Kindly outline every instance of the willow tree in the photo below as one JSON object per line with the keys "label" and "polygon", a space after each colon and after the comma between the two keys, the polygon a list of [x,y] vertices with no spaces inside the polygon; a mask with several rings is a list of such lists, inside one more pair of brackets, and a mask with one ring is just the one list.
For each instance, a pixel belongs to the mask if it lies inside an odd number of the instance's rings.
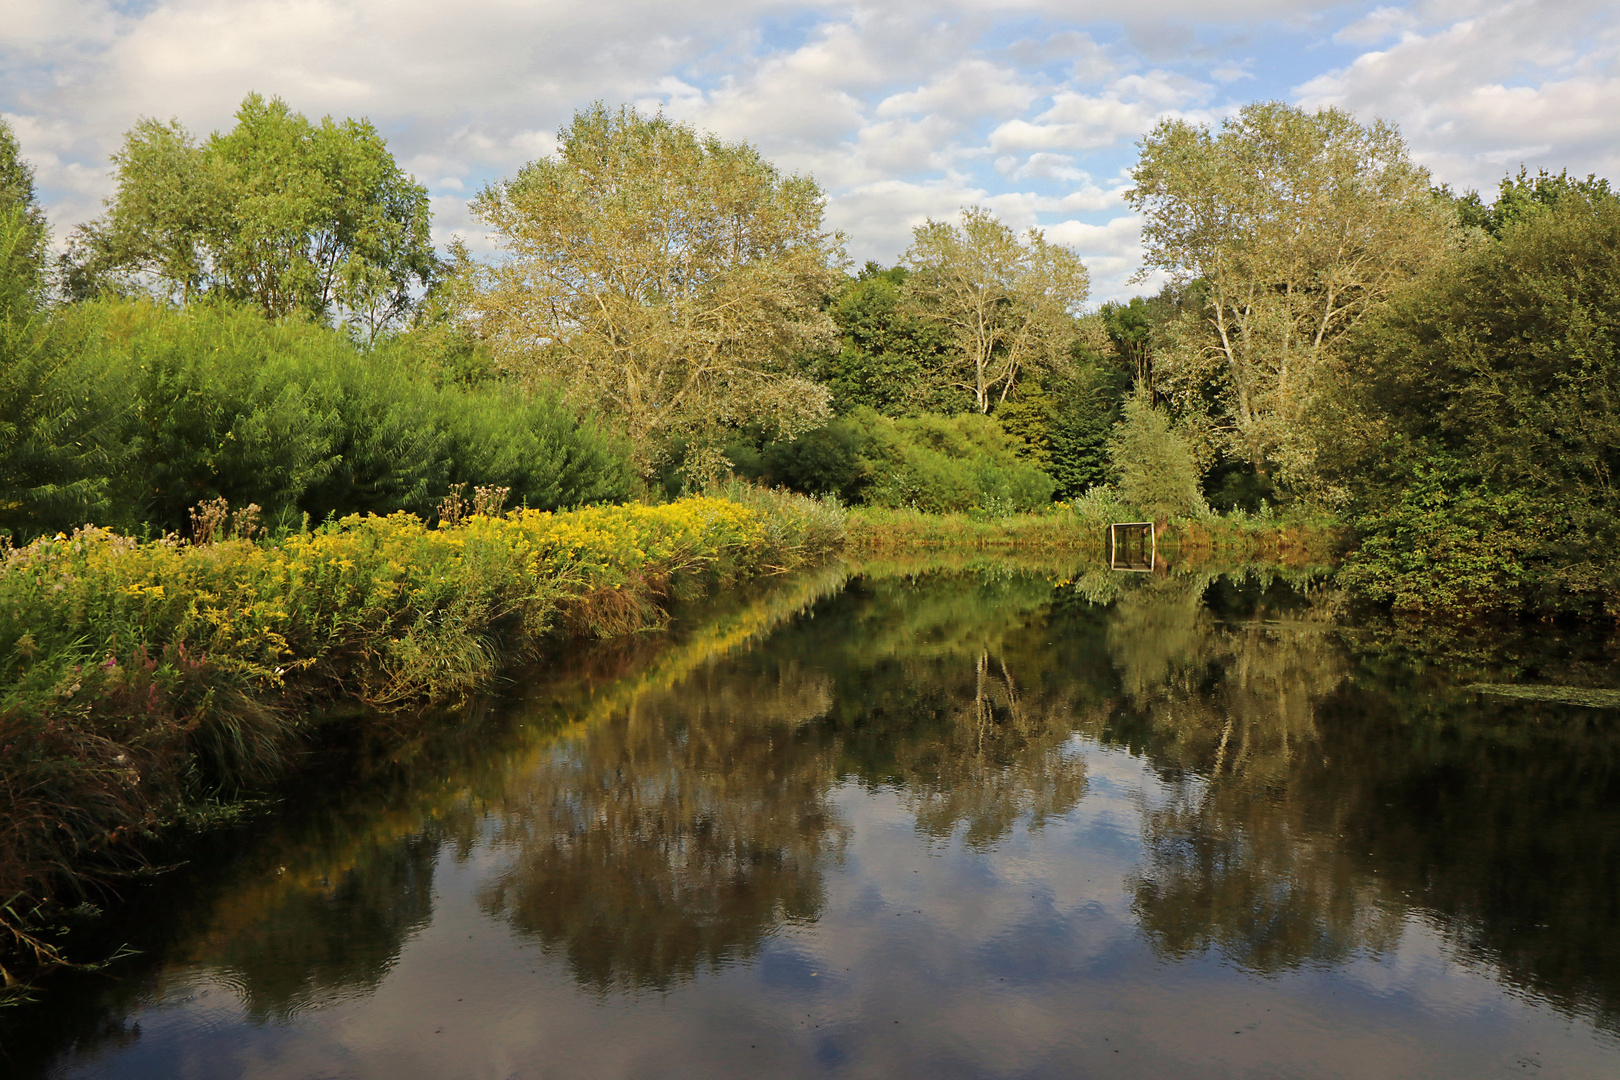
{"label": "willow tree", "polygon": [[66,285],[78,296],[105,291],[142,292],[181,304],[206,295],[258,306],[271,318],[297,314],[344,323],[368,341],[407,313],[420,289],[433,281],[438,265],[431,239],[427,191],[401,170],[376,129],[366,120],[311,122],[280,100],[250,93],[239,108],[234,128],[200,141],[176,121],[139,120],[113,159],[116,190],[101,217],[79,228],[70,244]]}
{"label": "willow tree", "polygon": [[912,272],[906,283],[906,292],[919,314],[948,328],[954,347],[950,352],[952,383],[971,392],[978,412],[985,413],[1008,395],[1026,369],[1041,370],[1063,362],[1075,336],[1074,320],[1089,291],[1089,276],[1082,262],[1069,248],[1047,242],[1039,230],[1031,228],[1022,238],[983,207],[964,208],[960,225],[930,219],[916,230],[904,262]]}
{"label": "willow tree", "polygon": [[1179,120],[1164,120],[1144,138],[1127,200],[1143,217],[1144,274],[1163,270],[1177,286],[1198,281],[1202,307],[1184,333],[1168,374],[1188,402],[1216,392],[1213,431],[1225,450],[1296,481],[1309,479],[1316,448],[1302,421],[1345,331],[1407,281],[1457,248],[1455,215],[1432,196],[1428,172],[1410,161],[1405,143],[1396,128],[1379,120],[1364,126],[1339,109],[1305,110],[1276,101],[1249,104],[1216,131]]}
{"label": "willow tree", "polygon": [[718,449],[727,428],[751,423],[787,437],[817,426],[828,416],[828,392],[797,372],[799,357],[836,341],[836,328],[822,308],[842,259],[840,238],[822,229],[823,194],[810,176],[783,176],[748,143],[729,143],[658,116],[643,116],[630,107],[612,113],[599,104],[578,114],[559,134],[559,151],[527,165],[513,178],[488,185],[472,204],[475,215],[493,230],[508,257],[479,270],[470,320],[506,367],[530,378],[560,383],[579,405],[612,416],[630,438],[642,475],[651,477],[684,446],[687,477],[701,478],[726,465]]}

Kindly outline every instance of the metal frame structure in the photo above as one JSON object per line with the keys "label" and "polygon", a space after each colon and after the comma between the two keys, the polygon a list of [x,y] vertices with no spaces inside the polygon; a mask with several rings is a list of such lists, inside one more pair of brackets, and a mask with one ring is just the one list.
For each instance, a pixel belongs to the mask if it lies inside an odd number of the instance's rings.
{"label": "metal frame structure", "polygon": [[[1153,522],[1137,522],[1133,523],[1113,523],[1109,525],[1108,542],[1108,554],[1111,570],[1151,573],[1157,561],[1156,540],[1156,530]],[[1145,536],[1139,532],[1137,542],[1132,546],[1129,533],[1125,534],[1125,544],[1121,543],[1121,529],[1136,530],[1145,530]],[[1142,559],[1130,558],[1130,548],[1134,546],[1145,558],[1145,566]]]}

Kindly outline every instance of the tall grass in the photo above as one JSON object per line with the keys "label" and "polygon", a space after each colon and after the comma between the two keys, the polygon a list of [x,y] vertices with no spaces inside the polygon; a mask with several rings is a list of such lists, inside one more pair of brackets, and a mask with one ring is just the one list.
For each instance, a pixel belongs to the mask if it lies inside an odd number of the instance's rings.
{"label": "tall grass", "polygon": [[850,553],[858,555],[914,549],[954,549],[999,550],[1038,548],[1059,551],[1100,550],[1102,532],[1066,504],[1056,504],[1044,513],[1014,513],[995,516],[983,513],[928,513],[911,509],[858,508],[848,513],[847,544]]}

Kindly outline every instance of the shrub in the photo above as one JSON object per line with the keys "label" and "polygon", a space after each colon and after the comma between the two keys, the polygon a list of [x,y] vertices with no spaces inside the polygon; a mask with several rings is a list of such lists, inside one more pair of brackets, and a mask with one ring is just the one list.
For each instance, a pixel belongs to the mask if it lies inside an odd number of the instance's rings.
{"label": "shrub", "polygon": [[1126,400],[1123,419],[1116,428],[1111,450],[1111,459],[1118,476],[1118,494],[1122,501],[1153,520],[1204,515],[1209,512],[1201,492],[1200,477],[1189,446],[1184,438],[1172,428],[1168,417],[1154,405],[1145,393],[1139,392]]}
{"label": "shrub", "polygon": [[928,415],[893,419],[864,407],[794,441],[769,444],[762,454],[765,466],[761,479],[813,494],[835,494],[847,501],[887,507],[908,507],[931,512],[963,511],[974,508],[1014,511],[1034,509],[1050,502],[1054,482],[1044,472],[1018,455],[1018,443],[992,418],[969,412],[950,418]]}
{"label": "shrub", "polygon": [[1504,598],[1518,595],[1527,582],[1526,558],[1550,531],[1545,510],[1521,492],[1498,492],[1435,467],[1421,467],[1393,507],[1360,517],[1355,524],[1360,543],[1339,571],[1339,582],[1399,612],[1464,617],[1501,607]]}
{"label": "shrub", "polygon": [[92,520],[126,529],[183,530],[189,508],[213,498],[260,505],[270,526],[295,527],[305,513],[316,520],[358,512],[429,514],[450,484],[465,483],[509,487],[512,502],[540,509],[626,497],[632,485],[625,452],[616,441],[548,395],[524,396],[502,384],[457,385],[397,343],[362,353],[339,331],[300,321],[273,323],[246,309],[197,304],[183,312],[144,303],[98,301],[63,310],[39,339],[6,348],[26,361],[25,345],[46,358],[32,361],[44,407],[35,437],[2,450],[17,494],[0,503],[0,526],[19,538],[65,530]]}

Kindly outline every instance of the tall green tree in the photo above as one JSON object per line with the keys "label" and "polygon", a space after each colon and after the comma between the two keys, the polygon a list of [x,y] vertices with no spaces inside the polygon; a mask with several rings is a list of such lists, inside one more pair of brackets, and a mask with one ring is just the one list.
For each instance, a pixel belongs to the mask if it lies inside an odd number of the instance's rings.
{"label": "tall green tree", "polygon": [[563,385],[578,403],[615,418],[631,439],[642,474],[650,479],[680,444],[687,446],[685,469],[692,478],[710,474],[727,464],[719,448],[728,429],[755,424],[786,436],[818,426],[829,415],[827,390],[800,373],[799,358],[836,341],[836,328],[823,307],[842,261],[841,238],[822,229],[824,195],[810,176],[784,176],[747,143],[728,143],[663,118],[598,105],[580,112],[559,134],[559,152],[528,164],[513,178],[488,185],[473,203],[474,214],[494,231],[508,257],[481,270],[470,307],[478,330],[508,369]]}
{"label": "tall green tree", "polygon": [[964,208],[960,224],[930,220],[916,229],[904,261],[911,273],[904,288],[919,315],[948,330],[952,340],[949,379],[973,395],[973,405],[979,413],[989,413],[996,402],[1007,397],[1025,371],[1037,373],[1063,363],[1075,332],[1074,321],[1089,291],[1089,276],[1081,260],[1070,249],[1047,241],[1041,231],[1032,228],[1021,237],[982,206]]}
{"label": "tall green tree", "polygon": [[43,209],[35,197],[33,167],[21,157],[21,148],[9,124],[0,117],[0,216],[6,219],[0,251],[0,302],[7,310],[30,308],[39,301],[45,285],[46,254],[49,241],[49,228]]}
{"label": "tall green tree", "polygon": [[1475,251],[1405,292],[1352,336],[1337,386],[1314,419],[1335,451],[1322,459],[1329,478],[1350,492],[1363,547],[1345,578],[1397,606],[1426,610],[1586,607],[1620,615],[1620,411],[1620,201],[1599,191],[1570,196],[1505,226],[1500,242]]}
{"label": "tall green tree", "polygon": [[1207,509],[1201,492],[1199,472],[1185,437],[1173,427],[1165,411],[1155,406],[1144,388],[1139,387],[1124,403],[1123,414],[1110,445],[1110,455],[1118,480],[1121,500],[1155,520],[1201,514]]}
{"label": "tall green tree", "polygon": [[104,291],[143,292],[183,304],[204,295],[257,305],[271,318],[300,314],[344,324],[367,342],[406,316],[418,292],[433,281],[439,265],[429,234],[430,214],[426,190],[400,169],[377,130],[366,120],[310,122],[280,99],[249,94],[238,111],[234,128],[199,141],[174,120],[141,119],[127,134],[114,162],[117,188],[101,217],[77,229],[66,260],[68,292],[79,297]]}
{"label": "tall green tree", "polygon": [[920,317],[905,300],[904,288],[909,272],[902,266],[885,268],[869,261],[859,274],[839,287],[829,311],[841,335],[838,350],[813,357],[810,373],[830,389],[834,412],[840,416],[865,405],[891,418],[925,412],[952,414],[968,405],[966,395],[948,382],[946,357],[953,343],[949,332],[939,324]]}
{"label": "tall green tree", "polygon": [[1404,284],[1456,251],[1456,214],[1432,197],[1427,171],[1412,163],[1398,130],[1379,120],[1365,126],[1340,109],[1310,111],[1273,101],[1250,104],[1216,130],[1178,120],[1163,121],[1144,138],[1127,200],[1143,217],[1144,272],[1163,270],[1176,285],[1199,281],[1202,305],[1182,332],[1170,362],[1189,400],[1213,391],[1212,434],[1226,449],[1298,483],[1310,484],[1318,443],[1304,419],[1345,332]]}

